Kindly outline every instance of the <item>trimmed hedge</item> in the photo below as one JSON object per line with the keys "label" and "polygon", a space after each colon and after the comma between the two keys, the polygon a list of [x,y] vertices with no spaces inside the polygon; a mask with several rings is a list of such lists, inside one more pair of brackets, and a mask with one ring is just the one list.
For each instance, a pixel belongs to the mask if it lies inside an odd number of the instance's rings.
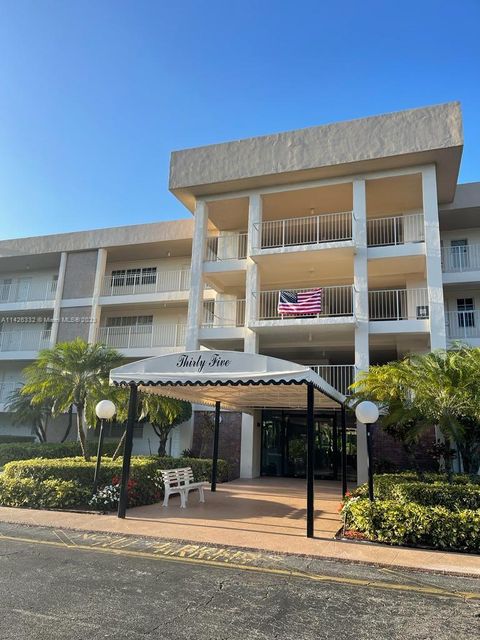
{"label": "trimmed hedge", "polygon": [[[54,443],[37,443],[14,442],[7,444],[8,443],[0,444],[0,466],[3,466],[9,462],[16,460],[26,460],[34,458],[47,458],[45,459],[72,457],[81,455],[81,451],[79,442]],[[113,455],[119,441],[104,441],[103,451],[105,455]],[[96,443],[90,440],[89,444],[91,452],[96,451]]]}
{"label": "trimmed hedge", "polygon": [[[0,488],[0,504],[7,506],[27,506],[39,508],[68,508],[74,506],[83,507],[90,501],[96,461],[94,457],[88,463],[81,457],[52,459],[42,458],[13,461],[6,464],[2,476],[3,484]],[[159,469],[164,469],[191,466],[196,480],[207,481],[211,480],[212,461],[208,459],[134,456],[131,461],[128,495],[128,507],[151,504],[160,500],[163,490],[163,484]],[[120,480],[122,468],[122,459],[113,460],[103,457],[98,482],[99,488],[110,487],[117,484]],[[65,483],[65,498],[63,503],[60,494],[53,501],[50,481]],[[228,481],[228,464],[222,460],[218,460],[218,482]],[[36,488],[29,497],[28,492],[33,483]],[[73,499],[77,489],[77,502]],[[47,491],[44,497],[42,491]]]}
{"label": "trimmed hedge", "polygon": [[412,472],[400,474],[387,474],[374,477],[375,502],[369,502],[367,485],[360,485],[345,502],[342,510],[346,528],[364,534],[367,539],[394,544],[424,545],[440,549],[471,551],[480,551],[480,485],[476,479],[466,475],[454,475],[452,484],[447,481],[447,476],[442,474],[425,474],[425,481],[420,481],[418,475]]}
{"label": "trimmed hedge", "polygon": [[364,533],[368,539],[395,544],[404,544],[423,545],[441,549],[480,552],[480,511],[468,509],[452,511],[442,506],[426,506],[411,502],[399,502],[391,500],[377,500],[372,503],[367,498],[357,498],[349,501],[346,513],[346,523],[349,528]]}
{"label": "trimmed hedge", "polygon": [[0,505],[11,507],[27,507],[45,509],[69,508],[87,504],[91,494],[89,490],[72,480],[68,481],[51,478],[40,482],[31,478],[15,478],[0,476]]}
{"label": "trimmed hedge", "polygon": [[[51,479],[76,482],[80,486],[90,490],[90,497],[96,463],[95,458],[88,462],[81,458],[47,459],[38,458],[29,460],[13,461],[5,465],[3,477],[14,479],[30,479],[41,482]],[[158,464],[154,458],[140,457],[132,457],[130,471],[131,487],[129,493],[129,506],[137,506],[154,503],[160,499],[160,486],[158,478]],[[121,476],[122,459],[113,460],[103,457],[99,475],[99,486],[116,484]]]}
{"label": "trimmed hedge", "polygon": [[0,435],[0,443],[34,443],[36,439],[35,436],[8,435]]}

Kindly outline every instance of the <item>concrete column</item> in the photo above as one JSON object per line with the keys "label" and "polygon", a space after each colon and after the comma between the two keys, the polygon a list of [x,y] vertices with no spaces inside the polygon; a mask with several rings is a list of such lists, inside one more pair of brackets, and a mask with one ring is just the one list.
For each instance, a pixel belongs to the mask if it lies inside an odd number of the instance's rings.
{"label": "concrete column", "polygon": [[61,314],[61,304],[63,293],[67,261],[67,252],[62,252],[60,259],[59,270],[55,295],[52,322],[50,341],[50,345],[51,349],[55,345],[57,341],[59,325]]}
{"label": "concrete column", "polygon": [[[368,287],[367,231],[366,190],[365,180],[354,180],[353,185],[353,235],[355,247],[354,264],[354,306],[356,322],[355,329],[355,360],[356,374],[369,369],[369,320]],[[367,450],[366,429],[363,424],[357,422],[357,469],[358,483],[367,482]]]}
{"label": "concrete column", "polygon": [[439,224],[436,171],[435,165],[431,165],[422,171],[423,211],[424,215],[426,267],[429,311],[430,319],[430,345],[432,349],[446,349],[446,334],[443,293],[443,280],[441,264],[441,252]]}
{"label": "concrete column", "polygon": [[[247,253],[245,326],[244,352],[253,353],[258,353],[258,335],[250,326],[257,318],[258,298],[257,293],[260,287],[258,266],[251,256],[255,247],[258,247],[258,226],[261,221],[262,215],[261,208],[262,202],[259,194],[250,195],[249,209]],[[261,412],[256,410],[254,415],[242,414],[240,473],[240,478],[253,478],[260,476],[261,429],[259,425],[261,418]]]}
{"label": "concrete column", "polygon": [[208,209],[206,203],[201,200],[197,200],[195,209],[194,222],[195,222],[192,246],[191,275],[191,284],[188,308],[187,324],[186,345],[186,350],[195,350],[199,348],[199,330],[201,323],[203,308],[203,299],[204,287],[203,268],[205,245],[208,223]]}
{"label": "concrete column", "polygon": [[90,345],[96,341],[98,333],[98,328],[100,323],[101,307],[99,304],[99,299],[102,291],[102,287],[106,269],[107,255],[107,250],[103,248],[99,248],[97,256],[97,261],[92,299],[91,312],[91,322],[88,333],[88,341]]}

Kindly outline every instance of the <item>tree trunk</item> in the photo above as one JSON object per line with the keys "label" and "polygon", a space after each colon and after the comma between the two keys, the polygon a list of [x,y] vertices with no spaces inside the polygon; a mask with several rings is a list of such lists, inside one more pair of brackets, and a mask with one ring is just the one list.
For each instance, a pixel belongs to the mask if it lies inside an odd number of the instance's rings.
{"label": "tree trunk", "polygon": [[162,457],[166,455],[166,442],[167,444],[168,433],[166,434],[162,433],[161,435],[157,434],[159,437],[158,456]]}
{"label": "tree trunk", "polygon": [[114,453],[113,452],[112,460],[116,460],[120,455],[121,450],[125,440],[126,434],[126,430],[124,430],[116,449]]}
{"label": "tree trunk", "polygon": [[65,442],[71,430],[73,422],[73,406],[71,405],[68,412],[68,423],[67,428],[62,439],[61,438],[61,443]]}
{"label": "tree trunk", "polygon": [[83,417],[84,409],[83,405],[76,405],[77,409],[77,425],[78,437],[83,457],[84,457],[85,461],[89,461],[90,457],[88,451],[86,439],[85,434],[83,427]]}

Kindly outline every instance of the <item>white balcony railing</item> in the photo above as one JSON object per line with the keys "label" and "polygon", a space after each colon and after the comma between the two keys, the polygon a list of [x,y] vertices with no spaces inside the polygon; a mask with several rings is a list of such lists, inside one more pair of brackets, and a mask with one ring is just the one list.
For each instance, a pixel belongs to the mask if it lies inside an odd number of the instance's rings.
{"label": "white balcony railing", "polygon": [[413,242],[420,242],[424,241],[424,218],[423,214],[409,214],[407,215],[369,219],[367,221],[367,243],[369,247],[381,246],[398,245]]}
{"label": "white balcony railing", "polygon": [[448,338],[463,340],[461,339],[480,338],[480,310],[473,310],[471,311],[450,311],[445,313],[446,325],[446,333]]}
{"label": "white balcony railing", "polygon": [[204,302],[203,317],[203,321],[202,325],[204,328],[223,327],[243,327],[245,323],[245,299],[237,299],[235,300],[210,300]]}
{"label": "white balcony railing", "polygon": [[309,244],[319,244],[327,242],[343,241],[352,239],[352,212],[335,213],[268,221],[264,221],[255,225],[259,236],[260,249],[264,249]]}
{"label": "white balcony railing", "polygon": [[454,246],[442,248],[442,268],[444,272],[459,272],[480,270],[480,245],[467,245],[463,246]]}
{"label": "white balcony railing", "polygon": [[10,282],[5,282],[0,285],[0,304],[23,302],[44,302],[55,298],[57,284],[56,280],[24,279],[14,279]]}
{"label": "white balcony railing", "polygon": [[390,290],[378,290],[369,292],[369,316],[371,321],[388,320],[407,320],[412,319],[421,320],[429,318],[428,292],[427,289],[394,289]]}
{"label": "white balcony railing", "polygon": [[160,272],[156,274],[134,275],[111,275],[105,276],[102,289],[102,296],[135,295],[168,292],[172,292],[187,291],[190,287],[190,269],[183,269],[181,270],[172,270]]}
{"label": "white balcony railing", "polygon": [[114,348],[121,349],[165,347],[169,347],[173,348],[180,347],[184,347],[185,343],[186,325],[182,324],[154,324],[150,325],[125,326],[121,327],[100,327],[98,337],[98,341]]}
{"label": "white balcony railing", "polygon": [[224,235],[212,237],[207,237],[205,251],[205,261],[210,262],[217,262],[229,260],[244,260],[247,256],[247,251],[248,233],[236,233],[229,235]]}
{"label": "white balcony railing", "polygon": [[[301,318],[347,316],[353,316],[353,289],[352,285],[344,285],[340,286],[330,286],[321,288],[321,312],[311,314],[299,313],[280,313],[278,308],[281,290],[262,291],[254,293],[255,298],[257,305],[258,320],[270,320],[294,318]],[[299,293],[308,291],[312,289],[289,289],[288,291],[292,293]]]}
{"label": "white balcony railing", "polygon": [[26,330],[22,331],[8,330],[4,330],[0,332],[0,352],[23,351],[37,351],[41,349],[48,348],[50,345],[50,341],[51,329],[45,329],[43,330]]}
{"label": "white balcony railing", "polygon": [[308,364],[307,366],[321,376],[324,380],[338,391],[344,395],[348,395],[352,392],[348,389],[355,379],[355,365],[322,365]]}
{"label": "white balcony railing", "polygon": [[14,391],[22,386],[22,382],[18,381],[10,381],[6,382],[0,382],[0,405],[8,402],[11,396]]}

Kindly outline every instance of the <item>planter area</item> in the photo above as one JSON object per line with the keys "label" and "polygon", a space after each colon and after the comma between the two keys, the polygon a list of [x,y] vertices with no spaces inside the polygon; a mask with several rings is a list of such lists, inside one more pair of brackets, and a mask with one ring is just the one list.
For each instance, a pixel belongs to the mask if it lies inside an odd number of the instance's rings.
{"label": "planter area", "polygon": [[480,477],[455,474],[450,483],[446,475],[429,473],[420,478],[416,473],[375,475],[375,502],[369,502],[367,485],[362,485],[346,497],[341,510],[345,525],[344,529],[346,537],[393,544],[435,548],[444,550],[480,552]]}
{"label": "planter area", "polygon": [[[114,461],[106,457],[102,459],[97,493],[93,497],[92,490],[95,465],[95,457],[87,463],[82,457],[72,458],[40,458],[12,461],[5,464],[3,473],[0,477],[0,506],[25,507],[41,509],[95,509],[101,511],[108,511],[116,509],[118,502],[122,462],[121,458]],[[159,470],[164,469],[190,466],[197,481],[207,481],[211,480],[212,461],[208,459],[136,456],[131,461],[128,497],[128,508],[156,503],[163,497],[163,486]],[[228,465],[219,459],[217,482],[228,481]]]}

